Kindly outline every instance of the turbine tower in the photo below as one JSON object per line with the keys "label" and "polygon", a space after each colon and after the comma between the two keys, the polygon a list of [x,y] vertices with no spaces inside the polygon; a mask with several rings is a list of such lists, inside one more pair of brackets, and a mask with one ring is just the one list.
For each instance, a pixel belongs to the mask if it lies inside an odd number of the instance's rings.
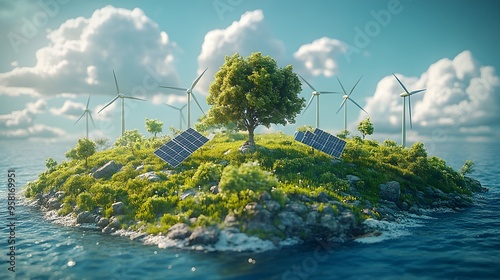
{"label": "turbine tower", "polygon": [[90,118],[95,128],[95,124],[92,117],[91,112],[89,109],[89,108],[90,94],[87,102],[86,107],[84,111],[80,117],[77,120],[74,124],[75,126],[81,118],[85,115],[86,115],[86,139],[88,139],[88,135],[89,127],[88,123],[89,117],[90,115]]}
{"label": "turbine tower", "polygon": [[361,79],[363,77],[361,76],[348,94],[346,92],[339,78],[337,78],[338,81],[344,93],[343,100],[336,114],[344,107],[344,131],[347,131],[347,100],[351,101],[363,111],[368,114],[362,107],[351,98],[350,97],[353,91]]}
{"label": "turbine tower", "polygon": [[203,75],[207,70],[209,68],[206,68],[196,79],[189,88],[185,88],[166,86],[159,86],[162,88],[167,88],[172,89],[185,91],[187,95],[187,103],[188,117],[187,124],[189,129],[191,127],[190,116],[191,112],[190,105],[190,101],[191,95],[195,101],[202,112],[204,114],[205,114],[202,108],[192,91]]}
{"label": "turbine tower", "polygon": [[170,107],[179,111],[180,115],[179,124],[180,130],[182,130],[182,122],[186,123],[186,121],[182,113],[182,110],[188,105],[186,104],[179,108],[168,104],[166,102],[165,105]]}
{"label": "turbine tower", "polygon": [[302,76],[298,75],[311,89],[312,91],[312,95],[308,102],[308,103],[302,114],[304,114],[307,110],[311,104],[314,98],[316,97],[316,128],[319,128],[319,98],[321,94],[333,94],[338,93],[340,92],[324,91],[318,91],[309,83],[305,80]]}
{"label": "turbine tower", "polygon": [[410,92],[407,89],[394,73],[393,74],[394,76],[399,83],[401,85],[405,92],[401,93],[399,96],[403,98],[402,119],[402,146],[406,148],[406,113],[405,109],[406,105],[406,97],[408,97],[409,118],[410,123],[410,127],[412,130],[411,109],[411,101],[410,96],[417,93],[425,91],[426,89],[417,90]]}
{"label": "turbine tower", "polygon": [[107,107],[113,103],[119,98],[121,98],[121,135],[123,135],[125,131],[125,125],[124,106],[124,99],[131,99],[145,101],[144,99],[139,98],[125,95],[120,93],[120,92],[116,77],[114,70],[113,69],[113,74],[116,88],[117,92],[117,95],[101,109],[97,112],[99,113],[105,109]]}

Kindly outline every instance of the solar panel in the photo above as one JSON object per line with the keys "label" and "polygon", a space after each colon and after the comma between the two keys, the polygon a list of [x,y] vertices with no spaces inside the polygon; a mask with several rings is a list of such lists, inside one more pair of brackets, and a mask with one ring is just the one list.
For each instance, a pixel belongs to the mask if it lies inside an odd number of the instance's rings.
{"label": "solar panel", "polygon": [[155,149],[154,154],[175,168],[199,148],[205,144],[209,139],[202,135],[194,129],[189,128],[156,150]]}
{"label": "solar panel", "polygon": [[305,144],[313,148],[335,157],[340,158],[346,145],[346,141],[341,139],[318,128],[316,128],[313,132],[309,131],[303,132],[297,131],[294,136],[295,140]]}

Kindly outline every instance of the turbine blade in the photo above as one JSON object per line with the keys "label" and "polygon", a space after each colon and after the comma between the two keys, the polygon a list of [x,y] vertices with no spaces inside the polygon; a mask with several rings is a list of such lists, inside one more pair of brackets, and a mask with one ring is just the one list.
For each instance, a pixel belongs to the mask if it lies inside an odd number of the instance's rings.
{"label": "turbine blade", "polygon": [[109,102],[102,108],[98,111],[98,114],[103,110],[110,105],[120,97],[118,95]]}
{"label": "turbine blade", "polygon": [[147,101],[144,99],[130,96],[122,95],[122,98],[131,99],[143,101]]}
{"label": "turbine blade", "polygon": [[361,76],[351,90],[349,94],[349,96],[350,96],[357,85],[363,76]]}
{"label": "turbine blade", "polygon": [[182,113],[181,111],[180,115],[181,119],[185,125],[186,123],[187,125],[185,118]]}
{"label": "turbine blade", "polygon": [[348,95],[347,94],[344,87],[343,86],[339,78],[337,76],[337,79],[339,83],[340,84],[342,89],[344,93],[344,95]]}
{"label": "turbine blade", "polygon": [[316,91],[316,89],[304,79],[301,75],[297,74],[313,91]]}
{"label": "turbine blade", "polygon": [[410,94],[408,90],[407,89],[403,84],[397,77],[393,72],[393,74],[394,76],[405,91],[407,94]]}
{"label": "turbine blade", "polygon": [[338,114],[338,113],[342,108],[344,106],[347,99],[348,98],[344,98],[337,112],[335,113]]}
{"label": "turbine blade", "polygon": [[89,116],[92,122],[94,127],[95,127],[95,123],[93,119],[92,115],[90,111],[88,111]]}
{"label": "turbine blade", "polygon": [[197,99],[193,93],[191,93],[191,95],[202,112],[204,116],[205,114],[202,108]]}
{"label": "turbine blade", "polygon": [[116,74],[115,76],[115,72],[113,69],[113,74],[116,87],[117,93],[118,94],[120,94],[119,87],[117,81]]}
{"label": "turbine blade", "polygon": [[165,105],[177,110],[182,110],[180,108],[170,105],[166,103],[164,103]]}
{"label": "turbine blade", "polygon": [[79,120],[85,115],[86,111],[84,111],[82,115],[78,118],[74,124],[75,126],[77,122],[78,123]]}
{"label": "turbine blade", "polygon": [[410,96],[408,96],[409,102],[408,101],[409,107],[409,117],[410,125],[410,129],[412,129],[412,120],[411,105],[411,100]]}
{"label": "turbine blade", "polygon": [[361,106],[352,99],[348,97],[349,100],[351,101],[358,107],[363,111],[368,114]]}
{"label": "turbine blade", "polygon": [[308,102],[308,103],[306,107],[302,113],[303,115],[305,113],[311,104],[313,100],[314,96],[315,95],[312,95],[309,101]]}
{"label": "turbine blade", "polygon": [[158,87],[165,88],[179,90],[186,91],[189,89],[185,88],[175,87],[167,86],[160,86]]}
{"label": "turbine blade", "polygon": [[341,92],[324,91],[319,92],[317,93],[324,94],[337,94]]}
{"label": "turbine blade", "polygon": [[208,66],[197,78],[193,83],[190,88],[191,92],[193,89],[196,85],[203,75],[208,69]]}
{"label": "turbine blade", "polygon": [[90,99],[90,94],[86,105],[86,109],[84,110],[88,110]]}
{"label": "turbine blade", "polygon": [[409,96],[410,95],[411,95],[425,91],[427,89],[420,89],[422,90],[418,90],[410,92]]}

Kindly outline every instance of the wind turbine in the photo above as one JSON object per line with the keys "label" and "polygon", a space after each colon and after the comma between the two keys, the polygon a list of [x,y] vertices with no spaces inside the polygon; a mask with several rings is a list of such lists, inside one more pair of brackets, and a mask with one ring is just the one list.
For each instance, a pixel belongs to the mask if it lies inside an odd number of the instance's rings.
{"label": "wind turbine", "polygon": [[427,90],[425,89],[417,90],[410,92],[407,89],[394,73],[393,74],[394,76],[399,83],[405,91],[399,95],[403,98],[402,119],[402,146],[405,147],[406,145],[406,113],[405,109],[406,105],[406,97],[408,97],[409,118],[410,122],[410,127],[412,130],[411,109],[411,101],[410,96],[412,95]]}
{"label": "wind turbine", "polygon": [[89,129],[88,122],[89,116],[95,128],[95,124],[92,117],[91,112],[89,109],[90,94],[87,102],[86,107],[83,113],[77,120],[74,124],[75,126],[81,118],[85,115],[86,115],[86,139],[88,139],[88,127]]}
{"label": "wind turbine", "polygon": [[209,68],[206,68],[196,79],[189,88],[185,88],[166,86],[159,86],[162,88],[166,88],[178,90],[186,91],[187,95],[187,102],[188,118],[187,123],[189,129],[191,124],[190,119],[190,115],[191,111],[190,107],[190,97],[192,96],[195,101],[202,112],[204,114],[205,114],[202,108],[192,91],[203,75],[207,70]]}
{"label": "wind turbine", "polygon": [[344,131],[347,131],[347,100],[351,101],[363,111],[368,114],[361,106],[352,99],[350,97],[354,89],[362,78],[362,76],[361,76],[348,94],[346,92],[339,78],[337,78],[338,81],[341,86],[344,93],[343,100],[336,114],[344,107]]}
{"label": "wind turbine", "polygon": [[321,94],[331,94],[338,93],[340,92],[322,91],[318,91],[309,83],[305,80],[302,76],[298,75],[312,90],[312,95],[308,102],[307,106],[306,107],[303,112],[303,114],[304,114],[311,104],[314,98],[315,96],[316,98],[316,127],[319,128],[319,98]]}
{"label": "wind turbine", "polygon": [[179,108],[168,104],[166,103],[164,104],[170,107],[179,111],[180,113],[179,126],[180,124],[180,130],[182,130],[182,122],[186,123],[185,119],[182,113],[182,110],[188,105],[186,104]]}
{"label": "wind turbine", "polygon": [[145,101],[144,99],[139,98],[125,95],[121,93],[120,92],[116,77],[114,70],[113,69],[113,74],[117,92],[117,95],[101,109],[97,112],[99,113],[114,102],[119,98],[121,98],[121,110],[121,126],[122,130],[121,131],[121,135],[123,135],[125,130],[125,125],[124,106],[124,99],[131,99]]}

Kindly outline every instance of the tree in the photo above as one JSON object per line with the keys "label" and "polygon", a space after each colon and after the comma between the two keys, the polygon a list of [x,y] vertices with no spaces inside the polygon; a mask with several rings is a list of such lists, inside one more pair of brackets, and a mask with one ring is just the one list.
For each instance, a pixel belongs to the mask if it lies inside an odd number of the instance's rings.
{"label": "tree", "polygon": [[107,147],[109,139],[105,138],[99,138],[95,139],[95,141],[97,150],[102,151]]}
{"label": "tree", "polygon": [[55,161],[52,157],[48,157],[50,158],[47,158],[45,162],[46,162],[46,166],[49,171],[49,172],[53,171],[58,164],[56,160]]}
{"label": "tree", "polygon": [[134,155],[136,149],[140,149],[140,145],[144,142],[145,139],[143,135],[139,133],[140,132],[136,129],[132,130],[129,130],[125,131],[123,135],[119,137],[118,138],[114,144],[114,145],[118,147],[120,146],[129,147]]}
{"label": "tree", "polygon": [[466,161],[460,170],[460,174],[464,175],[464,176],[473,172],[474,170],[475,163],[474,162],[470,160],[466,160]]}
{"label": "tree", "polygon": [[366,135],[372,135],[374,131],[374,128],[372,123],[371,122],[369,116],[368,118],[364,120],[359,123],[357,129],[361,132],[363,140],[364,140]]}
{"label": "tree", "polygon": [[161,122],[155,119],[149,119],[147,117],[145,123],[147,131],[153,134],[154,139],[155,138],[157,133],[161,133],[162,131],[163,122]]}
{"label": "tree", "polygon": [[76,156],[81,159],[85,159],[85,167],[87,167],[88,162],[88,158],[96,152],[96,145],[93,141],[86,139],[88,138],[82,138],[84,139],[79,139],[76,148],[75,147]]}
{"label": "tree", "polygon": [[224,64],[215,75],[215,80],[210,87],[207,102],[211,107],[205,120],[207,125],[226,124],[233,122],[238,130],[247,130],[249,135],[248,141],[250,145],[255,145],[254,138],[254,131],[260,124],[268,127],[272,124],[280,124],[295,123],[295,118],[305,104],[305,99],[297,97],[301,90],[301,84],[291,65],[282,68],[278,68],[276,61],[269,56],[264,56],[259,52],[244,58],[237,53],[230,57],[226,56]]}

